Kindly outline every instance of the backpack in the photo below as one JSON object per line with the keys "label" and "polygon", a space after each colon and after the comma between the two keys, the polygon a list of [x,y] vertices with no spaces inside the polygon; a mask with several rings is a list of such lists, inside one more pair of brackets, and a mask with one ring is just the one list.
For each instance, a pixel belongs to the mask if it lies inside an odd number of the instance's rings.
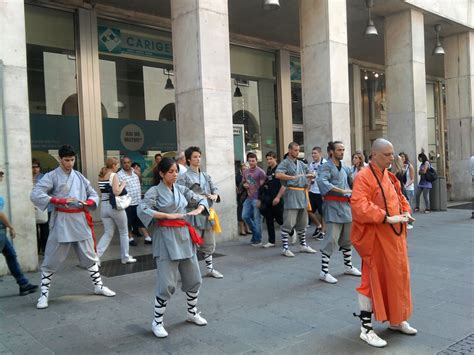
{"label": "backpack", "polygon": [[425,174],[425,180],[428,182],[434,182],[438,177],[437,173],[434,168],[430,165]]}

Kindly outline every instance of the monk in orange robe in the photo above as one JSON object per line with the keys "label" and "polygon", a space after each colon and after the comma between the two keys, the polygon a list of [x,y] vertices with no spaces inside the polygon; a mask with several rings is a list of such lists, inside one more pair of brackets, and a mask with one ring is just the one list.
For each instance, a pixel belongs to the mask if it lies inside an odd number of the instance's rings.
{"label": "monk in orange robe", "polygon": [[395,176],[387,170],[394,160],[394,150],[392,144],[384,139],[377,139],[372,146],[372,157],[369,166],[358,173],[354,183],[351,202],[353,220],[350,240],[362,259],[362,270],[361,285],[357,289],[361,313],[359,317],[362,323],[360,338],[373,346],[382,347],[387,345],[386,341],[382,339],[373,331],[371,320],[373,311],[376,321],[389,321],[390,329],[413,335],[418,332],[406,322],[412,312],[412,307],[410,285],[410,275],[407,251],[407,222],[414,221],[409,204],[402,193],[399,181]]}

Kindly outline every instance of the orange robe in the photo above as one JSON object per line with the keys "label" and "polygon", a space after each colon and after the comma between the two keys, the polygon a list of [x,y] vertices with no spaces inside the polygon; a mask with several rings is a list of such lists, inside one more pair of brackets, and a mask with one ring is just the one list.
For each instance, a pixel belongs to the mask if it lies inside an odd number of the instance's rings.
{"label": "orange robe", "polygon": [[[371,170],[368,166],[357,174],[354,184],[351,201],[353,222],[352,221],[351,240],[353,245],[362,259],[362,270],[361,285],[356,290],[372,300],[373,312],[377,321],[388,321],[392,324],[396,325],[403,321],[408,320],[412,312],[412,307],[410,285],[410,275],[407,251],[407,243],[406,222],[403,226],[403,233],[398,237],[388,223],[383,223],[386,214],[384,201],[381,190]],[[402,194],[399,181],[394,175],[386,170],[382,172],[375,164],[371,164],[383,188],[385,195],[390,216],[398,215],[402,212],[411,212],[408,202]],[[395,229],[399,231],[402,224],[394,224]]]}

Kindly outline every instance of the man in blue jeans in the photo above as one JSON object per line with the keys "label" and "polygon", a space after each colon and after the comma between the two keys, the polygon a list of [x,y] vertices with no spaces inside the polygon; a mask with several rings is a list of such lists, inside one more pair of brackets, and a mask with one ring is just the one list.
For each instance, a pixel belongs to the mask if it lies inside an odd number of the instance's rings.
{"label": "man in blue jeans", "polygon": [[243,174],[243,185],[247,190],[247,197],[243,204],[243,208],[242,215],[243,219],[251,229],[252,233],[251,245],[257,247],[262,245],[261,240],[261,215],[257,205],[259,188],[265,183],[266,178],[266,174],[261,168],[257,166],[257,157],[254,153],[250,152],[247,155],[247,161],[249,165],[249,169],[245,170]]}
{"label": "man in blue jeans", "polygon": [[[6,260],[10,273],[14,276],[19,287],[19,291],[20,297],[37,291],[38,287],[39,286],[30,284],[28,280],[23,273],[18,262],[16,253],[13,245],[7,237],[7,229],[8,229],[13,240],[16,236],[16,232],[3,211],[4,205],[4,200],[2,196],[0,196],[0,249]],[[4,172],[0,170],[0,182],[3,182]]]}

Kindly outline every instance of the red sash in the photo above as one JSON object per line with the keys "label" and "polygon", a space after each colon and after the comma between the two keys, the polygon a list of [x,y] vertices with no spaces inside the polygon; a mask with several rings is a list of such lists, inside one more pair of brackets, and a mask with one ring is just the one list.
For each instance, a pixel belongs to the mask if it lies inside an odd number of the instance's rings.
{"label": "red sash", "polygon": [[201,246],[205,243],[203,239],[197,232],[190,223],[184,220],[157,220],[157,225],[161,227],[187,227],[193,244],[195,244]]}
{"label": "red sash", "polygon": [[96,252],[96,239],[93,225],[93,221],[92,216],[87,208],[68,208],[56,207],[55,210],[59,212],[68,213],[84,213],[88,226],[90,227],[93,240],[94,244],[94,249]]}
{"label": "red sash", "polygon": [[346,202],[350,203],[350,197],[341,196],[327,195],[323,197],[324,202],[325,201],[331,201],[342,202]]}

